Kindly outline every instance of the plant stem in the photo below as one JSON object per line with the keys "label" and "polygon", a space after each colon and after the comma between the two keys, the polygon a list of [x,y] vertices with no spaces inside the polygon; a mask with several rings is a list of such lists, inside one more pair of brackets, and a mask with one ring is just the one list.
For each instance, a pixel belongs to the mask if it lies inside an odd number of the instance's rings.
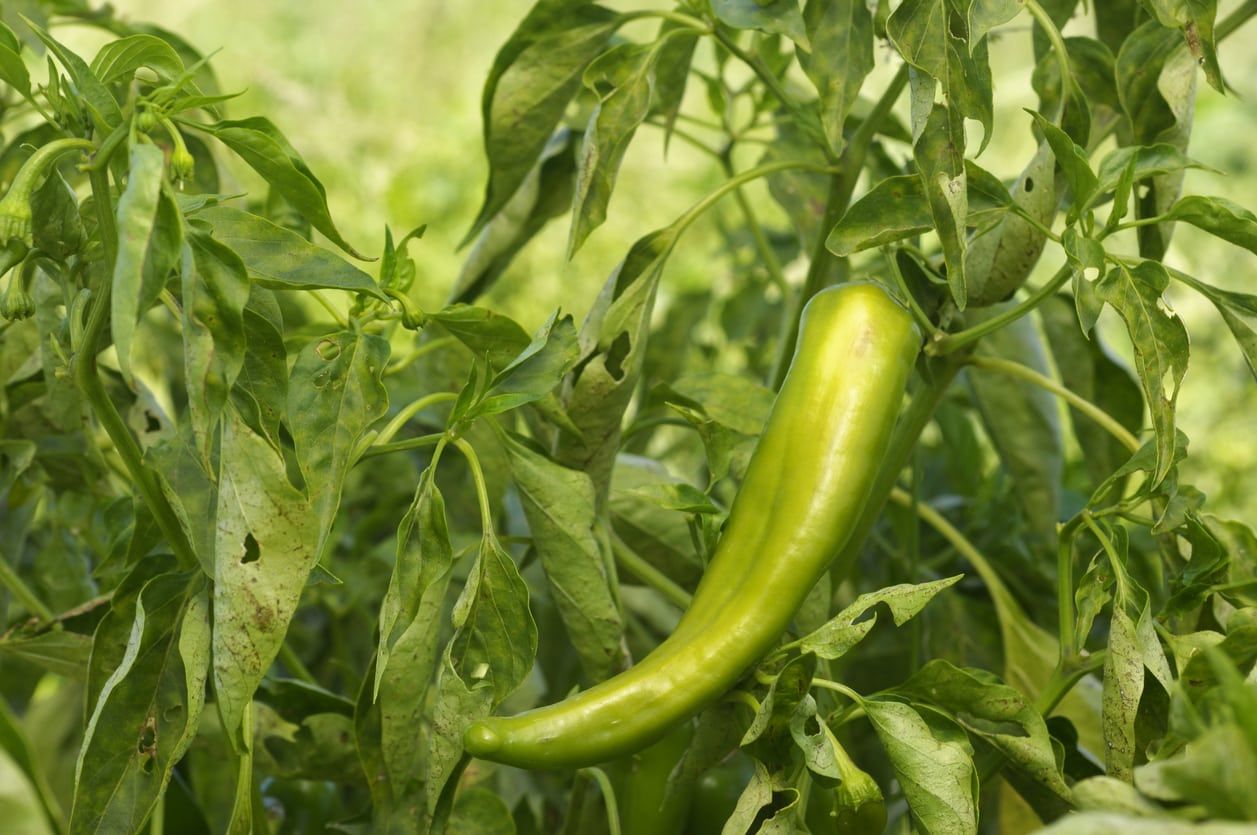
{"label": "plant stem", "polygon": [[1137,451],[1141,445],[1137,438],[1108,413],[1091,402],[1048,377],[1020,363],[988,356],[974,355],[969,358],[968,363],[973,366],[1025,381],[1041,388],[1063,399],[1071,406],[1086,415],[1120,442],[1132,453]]}
{"label": "plant stem", "polygon": [[434,433],[394,442],[376,445],[367,448],[360,457],[359,461],[385,454],[436,445],[443,439],[448,438],[445,432]]}
{"label": "plant stem", "polygon": [[1075,79],[1069,59],[1069,54],[1060,31],[1050,16],[1036,0],[1022,0],[1022,2],[1043,30],[1049,41],[1060,65],[1061,80],[1064,93],[1061,102],[1060,115],[1057,120],[1059,122],[1064,113],[1066,101],[1071,97],[1081,102],[1083,97]]}
{"label": "plant stem", "polygon": [[[711,31],[715,39],[724,49],[748,66],[765,85],[775,98],[802,124],[809,124],[800,118],[803,114],[799,105],[766,66],[756,57],[747,52],[725,33],[718,28]],[[823,146],[829,152],[828,142],[822,138]]]}
{"label": "plant stem", "polygon": [[34,592],[14,570],[6,559],[0,554],[0,584],[7,588],[29,613],[43,622],[48,623],[55,620],[55,615],[49,607],[41,601]]}
{"label": "plant stem", "polygon": [[1045,685],[1034,705],[1035,709],[1042,715],[1047,716],[1082,678],[1103,665],[1107,652],[1106,650],[1099,650],[1080,659],[1074,655],[1075,661],[1066,668],[1058,666]]}
{"label": "plant stem", "polygon": [[655,119],[648,119],[645,124],[669,131],[673,135],[700,151],[715,158],[721,158],[721,152],[704,142],[699,138],[688,132],[674,126],[670,127],[663,122]]}
{"label": "plant stem", "polygon": [[1074,600],[1073,561],[1073,534],[1081,520],[1078,516],[1058,528],[1057,570],[1058,640],[1060,647],[1060,659],[1062,663],[1077,652],[1074,635],[1076,620]]}
{"label": "plant stem", "polygon": [[430,835],[441,835],[445,832],[463,774],[471,760],[471,756],[464,753],[455,765],[445,784],[442,788],[435,808],[429,830]]}
{"label": "plant stem", "polygon": [[1244,4],[1232,12],[1215,26],[1215,40],[1220,41],[1229,36],[1255,16],[1257,16],[1257,0],[1248,0]]}
{"label": "plant stem", "polygon": [[117,234],[110,195],[108,169],[102,168],[90,171],[93,199],[97,208],[99,233],[105,253],[105,261],[88,316],[81,345],[70,362],[73,378],[120,455],[142,499],[151,511],[162,534],[181,564],[190,567],[198,564],[195,554],[173,509],[162,492],[154,475],[143,463],[143,456],[138,444],[105,389],[97,365],[97,354],[109,320],[112,268],[117,255]]}
{"label": "plant stem", "polygon": [[387,425],[381,431],[373,443],[381,445],[387,444],[404,426],[415,415],[432,406],[456,400],[459,394],[453,392],[436,392],[417,399],[401,409]]}
{"label": "plant stem", "polygon": [[833,166],[804,160],[780,160],[762,164],[747,170],[729,179],[696,203],[679,217],[674,223],[678,235],[691,225],[695,220],[727,194],[749,182],[778,172],[790,170],[807,170],[831,173],[836,170]]}
{"label": "plant stem", "polygon": [[[735,198],[744,217],[763,265],[768,273],[771,281],[778,287],[784,291],[787,285],[780,263],[772,249],[753,209],[741,188],[737,188],[734,192]],[[731,178],[735,177],[736,173],[732,163],[730,147],[720,154],[721,165],[726,175]]]}
{"label": "plant stem", "polygon": [[979,339],[1008,325],[1033,311],[1036,307],[1062,287],[1073,274],[1072,268],[1066,262],[1049,281],[1016,306],[973,327],[951,333],[941,333],[925,345],[925,353],[939,357],[971,344]]}
{"label": "plant stem", "polygon": [[621,835],[620,819],[615,791],[608,776],[601,768],[593,767],[580,768],[580,772],[592,778],[597,784],[603,798],[606,813],[609,835]]}
{"label": "plant stem", "polygon": [[490,500],[484,475],[479,459],[472,445],[465,438],[458,438],[453,441],[453,445],[464,455],[470,468],[477,495],[481,518],[482,529],[485,536],[491,536],[495,534],[492,516]]}
{"label": "plant stem", "polygon": [[308,291],[310,296],[329,314],[337,325],[342,328],[346,328],[348,323],[322,291],[316,289]]}
{"label": "plant stem", "polygon": [[423,356],[433,351],[438,350],[456,341],[454,337],[448,336],[429,340],[421,344],[404,357],[396,362],[387,366],[384,372],[384,376],[389,376],[398,373]]}
{"label": "plant stem", "polygon": [[667,10],[648,9],[626,12],[619,15],[617,22],[620,25],[643,19],[657,19],[672,22],[701,34],[710,34],[713,27],[701,19],[679,12]]}
{"label": "plant stem", "polygon": [[309,669],[299,657],[289,644],[285,641],[280,647],[278,658],[295,678],[310,684],[317,684],[317,681]]}
{"label": "plant stem", "polygon": [[857,704],[863,704],[863,698],[858,693],[849,687],[838,682],[822,678],[813,678],[812,682],[812,686],[837,692],[851,700]]}
{"label": "plant stem", "polygon": [[612,531],[611,538],[612,552],[618,564],[636,578],[657,592],[682,610],[688,609],[692,599],[692,595],[639,555],[617,535]]}

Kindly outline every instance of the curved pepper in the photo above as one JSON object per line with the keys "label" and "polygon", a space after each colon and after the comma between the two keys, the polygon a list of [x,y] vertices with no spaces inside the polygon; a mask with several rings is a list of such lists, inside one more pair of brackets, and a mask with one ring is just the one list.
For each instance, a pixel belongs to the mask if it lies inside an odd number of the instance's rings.
{"label": "curved pepper", "polygon": [[806,306],[796,351],[708,569],[675,632],[636,666],[560,703],[511,717],[492,717],[472,723],[464,735],[464,746],[471,755],[523,768],[558,768],[587,766],[643,749],[731,688],[781,637],[801,603],[850,535],[863,508],[884,455],[921,340],[910,314],[877,285],[857,282],[821,291]]}

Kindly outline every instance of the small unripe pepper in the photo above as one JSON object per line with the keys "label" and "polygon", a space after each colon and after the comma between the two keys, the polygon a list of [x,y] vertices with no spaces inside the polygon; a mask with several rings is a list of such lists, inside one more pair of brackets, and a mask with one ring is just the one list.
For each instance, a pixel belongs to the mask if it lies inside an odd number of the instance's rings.
{"label": "small unripe pepper", "polygon": [[40,147],[21,166],[8,190],[0,201],[0,244],[7,244],[14,240],[20,241],[28,247],[33,246],[31,200],[35,190],[53,164],[64,154],[78,150],[90,150],[93,146],[89,139],[65,138],[52,141]]}

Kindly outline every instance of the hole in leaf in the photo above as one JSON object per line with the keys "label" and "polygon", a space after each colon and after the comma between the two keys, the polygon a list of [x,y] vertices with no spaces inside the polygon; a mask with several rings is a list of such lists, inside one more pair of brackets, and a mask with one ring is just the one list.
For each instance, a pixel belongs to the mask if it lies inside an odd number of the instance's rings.
{"label": "hole in leaf", "polygon": [[816,736],[821,733],[820,724],[815,716],[809,716],[804,723],[804,730],[806,735],[810,737]]}
{"label": "hole in leaf", "polygon": [[153,433],[158,432],[161,428],[161,422],[153,415],[151,411],[145,410],[144,414],[145,422],[145,431],[148,433]]}
{"label": "hole in leaf", "polygon": [[631,350],[631,339],[625,330],[614,340],[607,352],[605,366],[613,378],[617,380],[622,380],[626,373],[623,364]]}
{"label": "hole in leaf", "polygon": [[320,358],[325,361],[333,361],[339,356],[341,349],[340,344],[330,339],[324,339],[316,347],[316,352]]}
{"label": "hole in leaf", "polygon": [[257,541],[251,533],[248,533],[244,541],[244,553],[240,561],[241,564],[247,564],[255,562],[260,559],[260,547]]}
{"label": "hole in leaf", "polygon": [[1026,193],[1030,193],[1034,190],[1035,184],[1033,178],[1028,176],[1024,182],[1023,191]]}

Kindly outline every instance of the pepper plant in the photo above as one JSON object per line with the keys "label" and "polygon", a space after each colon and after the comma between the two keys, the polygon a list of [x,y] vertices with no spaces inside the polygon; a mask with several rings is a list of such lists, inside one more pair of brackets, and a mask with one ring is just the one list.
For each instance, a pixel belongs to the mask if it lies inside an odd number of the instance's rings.
{"label": "pepper plant", "polygon": [[[467,227],[463,271],[416,288],[424,227],[352,243],[337,229],[324,187],[283,129],[266,116],[237,114],[200,44],[79,0],[37,0],[0,7],[0,802],[6,833],[359,833],[1234,832],[1257,823],[1257,540],[1249,519],[1220,518],[1180,470],[1190,446],[1174,415],[1190,356],[1188,329],[1165,297],[1171,284],[1210,301],[1257,379],[1257,296],[1175,267],[1174,232],[1185,224],[1257,255],[1257,215],[1220,197],[1183,193],[1198,89],[1227,90],[1225,57],[1257,10],[1254,0],[685,0],[675,3],[536,0],[496,54],[481,101],[488,184],[477,216],[406,219]],[[922,343],[885,449],[854,450],[863,485],[822,578],[792,613],[753,607],[719,623],[789,622],[785,634],[729,688],[668,729],[583,768],[511,769],[465,752],[465,733],[613,678],[668,638],[702,578],[796,349],[804,305],[826,287],[872,281],[912,315]],[[633,208],[613,199],[618,172],[632,143],[660,152],[685,144],[724,180],[686,213],[635,241],[594,299],[574,297],[534,329],[507,310],[533,279],[510,264],[546,227],[566,225],[569,257],[605,224],[632,226]],[[668,262],[708,231],[710,277],[679,286]],[[775,466],[818,473],[816,437],[798,430]],[[1010,44],[1034,58],[1029,79],[992,71],[992,51]],[[1026,110],[997,120],[994,91],[1006,84],[1031,91]],[[794,491],[744,497],[740,511],[770,519]],[[982,152],[1002,137],[1022,137],[1027,154],[1006,167]],[[796,542],[755,555],[762,562],[819,546],[803,523]],[[772,594],[716,596],[721,608],[769,606]],[[629,718],[613,710],[587,718],[596,731]],[[834,417],[821,409],[789,420],[801,428]],[[71,49],[88,26],[99,48]],[[558,732],[548,746],[589,745]]]}

